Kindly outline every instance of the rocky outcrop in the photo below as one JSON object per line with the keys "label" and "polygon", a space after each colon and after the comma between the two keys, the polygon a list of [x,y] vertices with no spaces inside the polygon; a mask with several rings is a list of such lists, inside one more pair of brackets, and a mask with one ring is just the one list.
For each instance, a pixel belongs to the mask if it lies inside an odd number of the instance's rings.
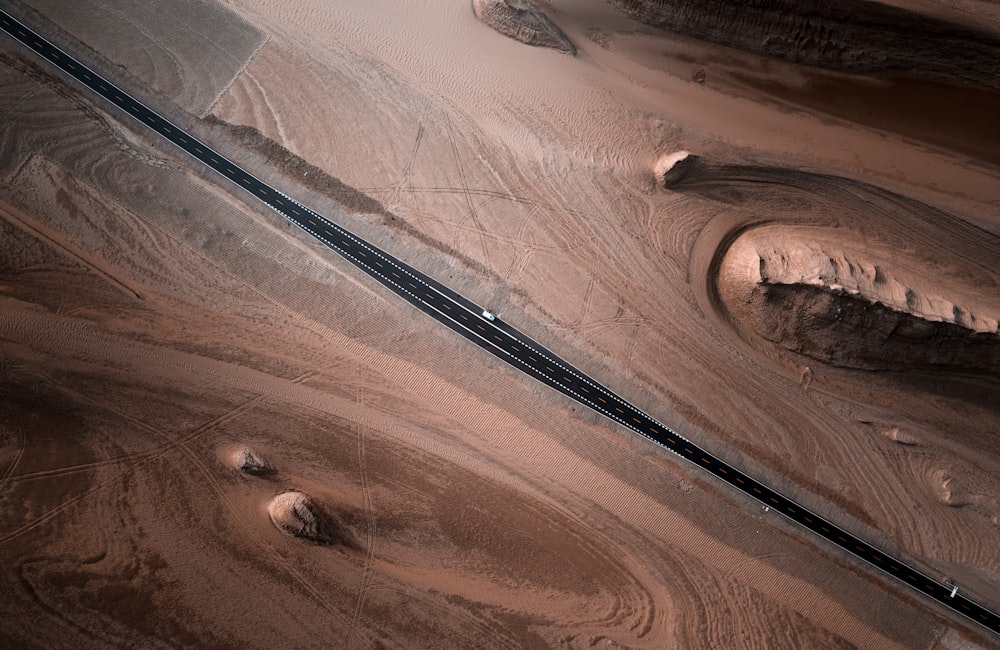
{"label": "rocky outcrop", "polygon": [[244,473],[259,476],[264,476],[276,473],[276,469],[269,462],[253,449],[249,447],[240,447],[233,452],[232,460],[235,467]]}
{"label": "rocky outcrop", "polygon": [[903,9],[865,0],[845,0],[804,3],[796,0],[610,0],[623,12],[646,24],[680,34],[750,51],[828,69],[928,77],[959,83],[970,83],[1000,89],[1000,42],[990,35]]}
{"label": "rocky outcrop", "polygon": [[654,165],[654,174],[658,187],[669,188],[685,177],[688,171],[697,164],[698,158],[687,151],[682,150],[659,156]]}
{"label": "rocky outcrop", "polygon": [[476,15],[481,21],[500,33],[530,45],[555,49],[572,55],[576,54],[576,48],[570,40],[533,0],[473,0],[473,8]]}
{"label": "rocky outcrop", "polygon": [[[738,213],[720,215],[717,226],[706,230],[704,242],[715,249],[705,270],[710,281],[708,306],[730,323],[741,338],[773,359],[775,346],[831,366],[906,374],[905,380],[950,391],[960,377],[990,392],[1000,387],[1000,279],[995,262],[1000,252],[1000,238],[930,205],[853,179],[774,167],[724,164],[692,155],[664,157],[662,185],[672,192],[692,193],[738,207]],[[700,243],[696,258],[709,260]],[[682,162],[683,174],[667,179]],[[779,355],[797,367],[804,362]],[[944,372],[957,381],[941,381]]]}
{"label": "rocky outcrop", "polygon": [[286,534],[320,544],[331,544],[346,540],[339,524],[308,495],[298,491],[286,491],[275,496],[268,505],[268,513],[273,525]]}
{"label": "rocky outcrop", "polygon": [[758,308],[753,310],[754,329],[764,338],[792,351],[834,366],[897,371],[920,370],[939,370],[1000,376],[1000,337],[993,333],[977,332],[953,323],[927,320],[839,291],[803,284],[760,284],[750,299]]}
{"label": "rocky outcrop", "polygon": [[[906,371],[944,371],[1000,377],[1000,334],[996,317],[997,302],[965,287],[961,281],[931,272],[935,264],[922,265],[873,241],[853,241],[848,232],[822,227],[790,227],[774,225],[747,229],[729,245],[719,268],[717,291],[726,311],[741,331],[750,332],[787,350],[833,366],[873,370]],[[985,277],[980,279],[984,287],[991,281]]]}

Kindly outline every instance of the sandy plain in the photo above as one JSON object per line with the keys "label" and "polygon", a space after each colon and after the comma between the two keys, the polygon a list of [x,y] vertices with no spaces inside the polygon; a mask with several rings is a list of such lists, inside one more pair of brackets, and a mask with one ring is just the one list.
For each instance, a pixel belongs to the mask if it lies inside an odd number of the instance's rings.
{"label": "sandy plain", "polygon": [[[0,548],[4,567],[1,643],[12,646],[423,647],[986,647],[994,640],[631,435],[533,383],[423,317],[148,133],[74,88],[5,39],[0,80],[2,210]],[[465,2],[278,3],[246,0],[225,5],[267,38],[258,51],[238,39],[246,60],[193,85],[167,65],[120,69],[116,51],[101,51],[97,67],[273,184],[488,306],[674,428],[862,536],[1000,607],[1000,450],[995,373],[959,371],[944,362],[875,371],[822,359],[806,337],[793,350],[760,327],[773,307],[759,292],[762,268],[777,285],[803,279],[889,304],[893,295],[926,322],[975,326],[995,360],[1000,214],[996,135],[952,126],[947,136],[920,133],[912,119],[897,131],[787,99],[818,74],[863,88],[910,82],[823,74],[654,31],[597,2],[550,2],[548,12],[577,48],[577,56],[527,46],[485,28]],[[680,149],[709,162],[668,190],[656,186],[656,160]],[[311,529],[292,509],[292,490],[312,498]],[[868,351],[881,345],[858,328],[832,331]],[[799,299],[780,303],[783,314],[805,312]],[[251,451],[268,471],[244,472]],[[970,15],[967,2],[950,4],[952,14]],[[319,544],[286,532],[314,531]],[[786,90],[746,82],[750,74]]]}

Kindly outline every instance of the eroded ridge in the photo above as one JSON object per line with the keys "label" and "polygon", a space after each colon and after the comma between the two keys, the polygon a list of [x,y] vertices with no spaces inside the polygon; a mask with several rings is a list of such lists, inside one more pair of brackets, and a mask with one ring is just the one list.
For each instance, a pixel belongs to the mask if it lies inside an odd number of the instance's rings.
{"label": "eroded ridge", "polygon": [[996,280],[987,269],[969,269],[967,275],[952,273],[933,263],[934,251],[903,256],[871,241],[852,240],[842,230],[789,226],[766,226],[747,230],[729,247],[719,271],[719,293],[730,314],[761,337],[811,359],[839,366],[877,370],[947,370],[995,375],[1000,368],[1000,343],[996,315],[1000,313],[996,291],[976,291],[985,284],[995,286]]}
{"label": "eroded ridge", "polygon": [[988,34],[901,8],[860,0],[848,0],[835,3],[811,3],[807,6],[793,0],[758,0],[738,3],[725,0],[694,2],[687,0],[613,0],[614,4],[627,14],[646,24],[689,36],[814,66],[837,70],[925,76],[951,82],[970,83],[997,89],[1000,76],[1000,41]]}
{"label": "eroded ridge", "polygon": [[666,156],[656,170],[659,184],[673,191],[695,194],[736,207],[704,236],[694,256],[705,265],[691,271],[708,277],[707,298],[747,343],[760,349],[762,340],[820,362],[842,367],[876,370],[911,371],[944,370],[981,376],[990,384],[1000,368],[1000,278],[995,265],[1000,256],[1000,236],[920,201],[848,178],[774,167],[717,163],[685,152],[684,157]]}
{"label": "eroded ridge", "polygon": [[576,48],[567,36],[544,12],[533,0],[473,0],[473,8],[477,17],[484,23],[500,33],[530,45],[555,49],[572,55],[576,55]]}

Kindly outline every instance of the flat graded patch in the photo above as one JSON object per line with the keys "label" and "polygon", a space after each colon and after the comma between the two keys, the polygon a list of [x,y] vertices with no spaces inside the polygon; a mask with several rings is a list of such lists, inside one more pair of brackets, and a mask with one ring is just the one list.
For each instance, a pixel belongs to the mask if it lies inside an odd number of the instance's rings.
{"label": "flat graded patch", "polygon": [[115,64],[125,67],[130,74],[199,117],[203,117],[267,41],[268,35],[216,1],[174,0],[168,3],[150,3],[125,0],[82,0],[68,3],[61,0],[29,0],[28,5],[61,28]]}

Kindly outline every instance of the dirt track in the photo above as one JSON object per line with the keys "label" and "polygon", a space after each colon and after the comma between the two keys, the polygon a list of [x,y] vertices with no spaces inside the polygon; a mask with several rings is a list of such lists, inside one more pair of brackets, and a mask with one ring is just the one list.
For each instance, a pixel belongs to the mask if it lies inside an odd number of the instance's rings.
{"label": "dirt track", "polygon": [[[167,645],[306,646],[323,637],[349,647],[477,646],[958,647],[977,633],[928,614],[926,605],[648,446],[512,372],[411,311],[269,215],[247,205],[149,135],[92,105],[5,43],[0,96],[3,242],[0,264],[0,469],[0,556],[8,567],[2,643],[45,646]],[[824,363],[766,341],[719,298],[721,261],[738,233],[768,232],[763,251],[800,250],[803,232],[826,254],[840,240],[901,276],[930,258],[942,273],[920,272],[921,291],[995,320],[977,285],[996,281],[996,170],[987,163],[813,114],[785,115],[772,105],[670,74],[626,45],[638,26],[594,1],[603,36],[562,2],[551,15],[580,50],[576,59],[510,41],[447,3],[399,9],[237,2],[230,6],[270,39],[196,129],[322,212],[352,191],[350,226],[502,314],[663,420],[871,540],[963,585],[987,601],[997,590],[998,448],[995,380],[938,373],[873,374]],[[275,529],[268,506],[285,489],[307,493],[339,532],[335,544],[313,544]],[[658,155],[689,149],[734,174],[696,177],[670,189],[656,188],[652,171]],[[233,460],[234,450],[247,445],[268,460],[275,472],[248,475]],[[745,107],[739,134],[724,113]],[[227,123],[256,128],[236,138]]]}

